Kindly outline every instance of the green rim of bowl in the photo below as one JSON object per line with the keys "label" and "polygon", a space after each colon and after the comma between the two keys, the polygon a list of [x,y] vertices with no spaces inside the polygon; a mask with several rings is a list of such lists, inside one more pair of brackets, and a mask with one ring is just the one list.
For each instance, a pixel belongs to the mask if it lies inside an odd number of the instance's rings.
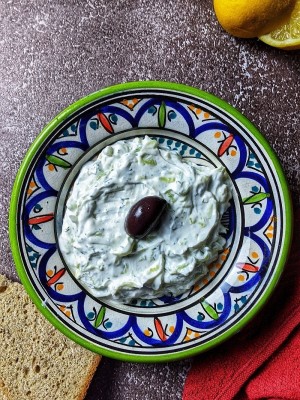
{"label": "green rim of bowl", "polygon": [[[292,223],[293,217],[292,204],[289,190],[283,170],[277,157],[267,141],[251,122],[238,111],[227,103],[215,96],[204,91],[186,85],[160,81],[140,81],[120,84],[108,87],[87,96],[77,101],[65,109],[54,118],[41,132],[30,147],[18,171],[12,191],[9,214],[9,235],[12,253],[16,268],[21,281],[29,295],[39,310],[55,327],[72,340],[92,351],[107,357],[130,362],[168,362],[191,357],[208,350],[220,344],[241,330],[260,310],[269,298],[277,284],[287,259],[290,247],[292,235]],[[170,90],[195,96],[213,103],[231,115],[250,131],[267,153],[275,166],[283,194],[284,216],[286,223],[286,230],[284,235],[282,252],[278,262],[276,270],[266,290],[259,300],[243,318],[238,321],[234,326],[210,341],[188,350],[160,355],[132,355],[111,350],[91,343],[76,334],[55,318],[53,314],[46,308],[35,291],[25,271],[21,257],[18,241],[18,235],[17,212],[20,192],[25,174],[33,158],[46,138],[51,134],[56,127],[75,112],[89,103],[108,95],[125,92],[134,89],[151,89]]]}

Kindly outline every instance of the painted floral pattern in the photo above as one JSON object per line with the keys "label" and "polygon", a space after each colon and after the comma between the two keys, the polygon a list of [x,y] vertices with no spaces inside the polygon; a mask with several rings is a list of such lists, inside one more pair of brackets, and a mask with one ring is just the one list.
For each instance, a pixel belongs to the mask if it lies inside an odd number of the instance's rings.
{"label": "painted floral pattern", "polygon": [[[129,351],[134,354],[160,354],[174,349],[179,352],[207,342],[231,327],[248,312],[264,290],[268,280],[276,266],[276,252],[274,248],[279,245],[278,223],[282,215],[277,183],[268,154],[258,146],[254,137],[234,118],[229,119],[223,110],[205,100],[172,92],[163,95],[159,92],[154,95],[144,90],[132,95],[116,95],[111,101],[101,97],[92,107],[80,110],[65,124],[53,132],[46,149],[31,164],[24,185],[25,196],[19,210],[22,230],[22,253],[27,274],[41,297],[56,317],[79,335],[102,348],[108,348],[117,353]],[[224,165],[230,173],[235,192],[231,207],[223,218],[223,224],[227,227],[226,246],[219,259],[210,266],[208,274],[196,285],[180,296],[174,298],[170,292],[160,299],[136,300],[127,305],[98,300],[90,297],[73,279],[60,255],[56,238],[56,208],[60,191],[68,175],[86,152],[98,145],[103,147],[107,140],[116,140],[132,137],[132,132],[136,135],[148,134],[158,140],[159,144],[203,165]]]}

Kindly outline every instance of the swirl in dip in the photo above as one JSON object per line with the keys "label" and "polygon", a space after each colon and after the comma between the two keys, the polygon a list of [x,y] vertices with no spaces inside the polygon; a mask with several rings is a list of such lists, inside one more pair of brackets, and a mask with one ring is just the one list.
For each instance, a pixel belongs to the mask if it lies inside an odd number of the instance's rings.
{"label": "swirl in dip", "polygon": [[[228,209],[231,196],[231,185],[230,180],[224,168],[212,168],[200,166],[183,158],[175,152],[160,148],[157,141],[146,137],[123,141],[119,141],[103,150],[96,159],[85,164],[76,179],[66,204],[61,235],[59,239],[60,249],[72,273],[91,294],[99,298],[108,298],[127,302],[134,298],[156,298],[163,295],[179,295],[188,289],[207,273],[207,266],[216,259],[226,243],[221,235],[225,230],[220,221],[223,214]],[[168,204],[158,227],[142,239],[138,240],[131,237],[125,231],[124,222],[132,205],[146,196],[157,196],[167,201]]]}

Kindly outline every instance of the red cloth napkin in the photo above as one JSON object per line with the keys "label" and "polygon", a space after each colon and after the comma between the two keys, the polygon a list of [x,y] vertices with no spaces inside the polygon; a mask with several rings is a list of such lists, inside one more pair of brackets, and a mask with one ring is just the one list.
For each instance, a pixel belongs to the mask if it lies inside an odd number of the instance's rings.
{"label": "red cloth napkin", "polygon": [[256,318],[239,333],[224,344],[195,358],[186,380],[183,393],[183,400],[220,400],[289,399],[300,400],[300,331],[299,327],[300,315],[300,209],[295,211],[294,224],[294,237],[290,256],[279,283],[270,299]]}

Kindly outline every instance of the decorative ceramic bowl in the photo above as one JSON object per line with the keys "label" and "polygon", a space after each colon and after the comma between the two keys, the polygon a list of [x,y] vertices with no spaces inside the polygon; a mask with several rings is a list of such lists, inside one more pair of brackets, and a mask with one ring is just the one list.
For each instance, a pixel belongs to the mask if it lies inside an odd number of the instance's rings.
{"label": "decorative ceramic bowl", "polygon": [[[291,239],[291,206],[287,185],[279,162],[265,139],[249,121],[236,110],[220,99],[202,91],[182,85],[159,82],[134,82],[107,88],[78,101],[59,114],[41,133],[28,151],[17,176],[12,196],[10,215],[10,235],[12,250],[18,273],[26,289],[39,309],[51,323],[72,339],[91,350],[116,359],[147,362],[168,361],[191,356],[215,346],[239,331],[260,309],[272,292],[284,267]],[[209,266],[209,273],[197,284],[177,297],[168,295],[155,299],[132,301],[127,304],[93,298],[72,276],[60,253],[57,238],[62,223],[64,201],[81,166],[97,154],[106,146],[122,139],[127,139],[147,134],[162,145],[201,165],[225,166],[230,176],[234,187],[232,203],[222,220],[227,229],[226,245],[218,260]]]}

